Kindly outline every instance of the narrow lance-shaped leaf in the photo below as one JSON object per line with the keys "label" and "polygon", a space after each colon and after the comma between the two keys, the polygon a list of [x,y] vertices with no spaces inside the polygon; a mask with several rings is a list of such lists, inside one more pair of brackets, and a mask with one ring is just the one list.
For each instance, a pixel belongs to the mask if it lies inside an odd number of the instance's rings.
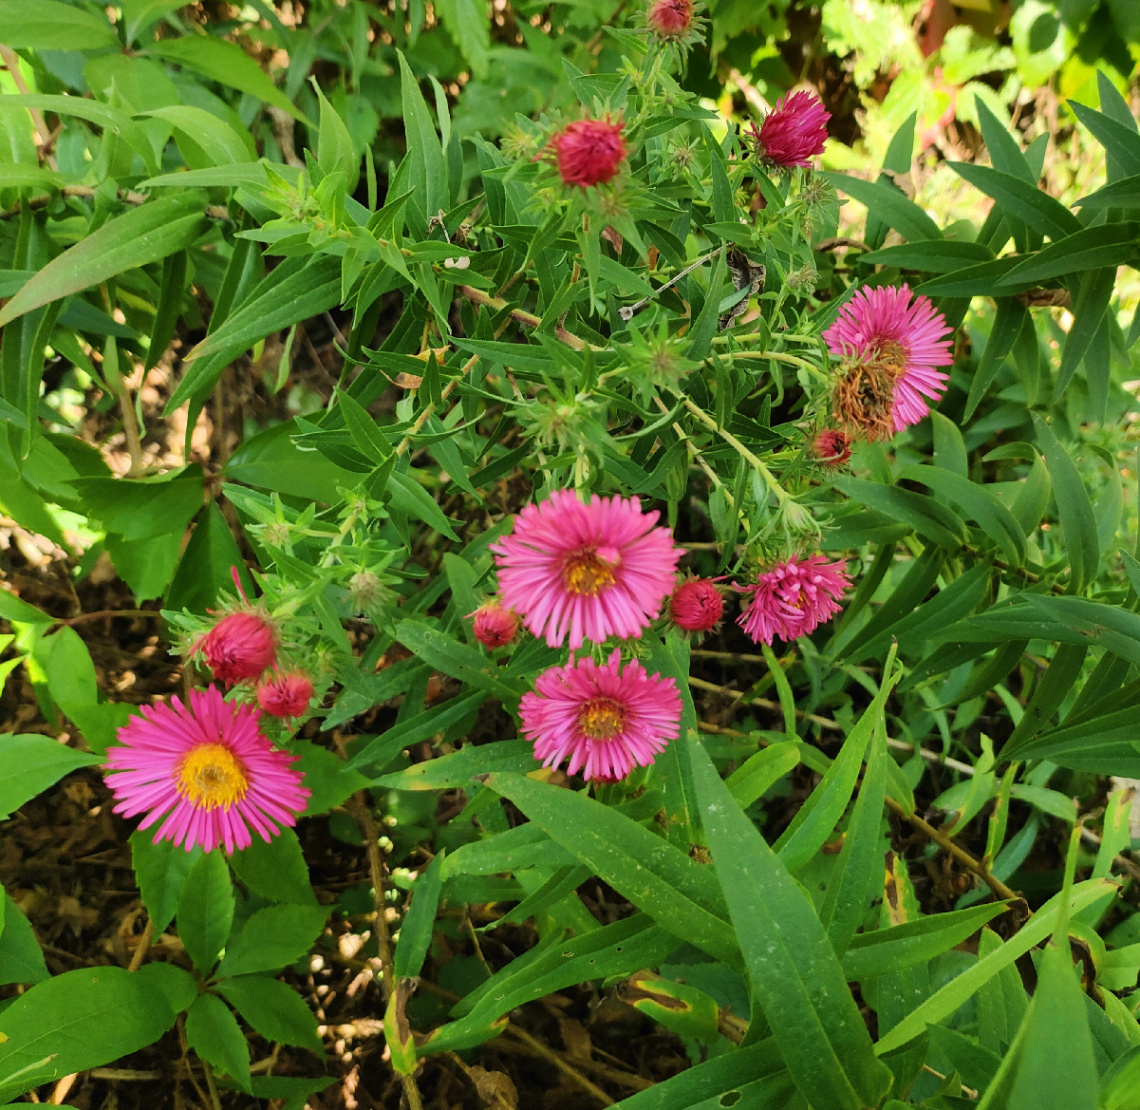
{"label": "narrow lance-shaped leaf", "polygon": [[815,1110],[860,1110],[877,1104],[892,1083],[889,1068],[875,1060],[871,1040],[832,947],[811,902],[732,797],[701,744],[692,745],[694,779],[709,846],[744,956],[755,999],[767,1018],[795,1084]]}

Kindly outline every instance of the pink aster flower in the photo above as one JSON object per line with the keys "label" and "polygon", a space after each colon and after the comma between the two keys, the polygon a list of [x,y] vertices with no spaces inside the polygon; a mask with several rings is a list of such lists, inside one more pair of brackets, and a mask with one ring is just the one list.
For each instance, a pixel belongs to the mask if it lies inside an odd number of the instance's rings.
{"label": "pink aster flower", "polygon": [[586,119],[573,122],[552,137],[550,143],[561,179],[566,185],[587,187],[610,181],[617,173],[619,165],[628,152],[623,136],[623,124],[611,122],[608,117],[604,120]]}
{"label": "pink aster flower", "polygon": [[568,640],[571,650],[577,650],[586,639],[599,644],[611,636],[634,638],[658,615],[663,601],[674,589],[676,564],[684,551],[674,546],[669,529],[655,526],[659,512],[641,513],[639,498],[593,496],[586,504],[571,490],[559,490],[539,505],[528,505],[517,515],[513,533],[490,545],[498,570],[503,605],[521,614],[526,629],[556,648]]}
{"label": "pink aster flower", "polygon": [[785,168],[810,166],[812,158],[822,153],[827,139],[826,125],[831,116],[817,96],[806,91],[801,91],[780,98],[775,107],[764,119],[759,129],[752,123],[751,130],[758,158],[774,166]]}
{"label": "pink aster flower", "polygon": [[951,332],[944,317],[924,295],[911,300],[909,286],[862,288],[841,309],[835,322],[823,334],[830,351],[844,360],[833,394],[834,416],[851,431],[873,441],[885,439],[924,418],[930,410],[926,398],[936,401],[943,395],[950,376],[935,369],[952,363]]}
{"label": "pink aster flower", "polygon": [[817,554],[806,558],[794,557],[778,564],[760,575],[754,585],[738,589],[752,595],[737,622],[754,642],[771,644],[775,638],[790,641],[810,633],[820,624],[841,610],[837,602],[850,582],[844,562],[829,563],[823,555]]}
{"label": "pink aster flower", "polygon": [[257,685],[257,698],[260,708],[270,715],[280,718],[289,718],[301,716],[307,710],[314,691],[313,684],[305,674],[300,672],[276,674],[269,680]]}
{"label": "pink aster flower", "polygon": [[675,42],[685,37],[693,23],[694,7],[692,0],[655,0],[646,11],[646,20],[651,31],[660,39],[667,42]]}
{"label": "pink aster flower", "polygon": [[710,631],[718,625],[723,614],[724,600],[714,579],[689,578],[678,585],[671,596],[669,606],[670,616],[675,626],[684,632],[701,633]]}
{"label": "pink aster flower", "polygon": [[241,680],[258,678],[276,660],[277,636],[274,626],[255,612],[243,610],[231,613],[224,617],[192,646],[191,654],[202,653],[215,679],[231,685]]}
{"label": "pink aster flower", "polygon": [[519,631],[521,622],[515,613],[502,607],[497,601],[492,600],[487,602],[469,616],[473,618],[473,633],[477,641],[492,650],[513,642]]}
{"label": "pink aster flower", "polygon": [[568,773],[582,772],[586,780],[613,781],[626,777],[635,766],[649,766],[666,745],[680,734],[681,701],[674,679],[649,674],[636,659],[620,669],[620,654],[616,649],[602,666],[589,657],[543,672],[535,682],[535,691],[524,694],[519,707],[523,735],[534,743],[535,757],[549,768],[568,758]]}
{"label": "pink aster flower", "polygon": [[145,707],[117,732],[120,745],[109,749],[105,766],[110,770],[105,779],[118,801],[113,810],[127,817],[147,814],[138,828],[145,829],[162,820],[153,842],[167,839],[189,851],[198,844],[207,852],[222,844],[228,854],[251,845],[251,829],[268,842],[281,831],[278,826],[294,826],[311,792],[301,785],[303,775],[291,767],[298,757],[274,748],[259,729],[259,711],[245,704],[226,702],[217,687],[190,691],[188,708],[175,696],[170,703]]}

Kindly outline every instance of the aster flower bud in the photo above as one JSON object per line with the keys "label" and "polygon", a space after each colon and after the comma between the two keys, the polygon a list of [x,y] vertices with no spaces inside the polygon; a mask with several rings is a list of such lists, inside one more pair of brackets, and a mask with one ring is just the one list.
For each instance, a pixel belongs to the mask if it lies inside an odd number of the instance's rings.
{"label": "aster flower bud", "polygon": [[312,683],[306,675],[300,672],[292,672],[285,674],[278,674],[268,681],[260,684],[257,689],[257,700],[261,709],[273,716],[281,718],[298,717],[306,711],[314,692]]}
{"label": "aster flower bud", "polygon": [[553,136],[549,142],[562,181],[565,185],[588,187],[609,181],[617,174],[620,163],[626,157],[627,147],[623,135],[623,124],[611,122],[608,116],[604,119],[586,119],[573,122]]}
{"label": "aster flower bud", "polygon": [[192,655],[201,652],[215,679],[225,682],[229,686],[246,679],[256,679],[275,661],[278,636],[273,625],[263,617],[252,611],[239,611],[228,614],[216,623],[214,627],[196,642],[191,650]]}
{"label": "aster flower bud", "polygon": [[669,601],[670,616],[676,628],[689,633],[702,633],[711,631],[718,625],[723,614],[724,604],[723,597],[713,579],[691,578],[679,583]]}
{"label": "aster flower bud", "polygon": [[646,19],[651,32],[662,41],[673,42],[684,38],[692,26],[694,10],[692,0],[655,0],[647,10]]}
{"label": "aster flower bud", "polygon": [[827,137],[826,125],[831,116],[817,97],[805,90],[780,98],[772,112],[765,117],[759,129],[753,123],[751,130],[757,156],[768,165],[784,168],[810,166],[812,158],[822,153]]}
{"label": "aster flower bud", "polygon": [[486,603],[469,616],[473,618],[473,632],[476,639],[490,650],[507,645],[516,638],[521,626],[520,618],[512,611],[504,608],[495,600]]}
{"label": "aster flower bud", "polygon": [[836,470],[845,465],[851,457],[852,437],[843,431],[832,429],[824,429],[816,434],[811,444],[811,455],[818,465],[829,470]]}

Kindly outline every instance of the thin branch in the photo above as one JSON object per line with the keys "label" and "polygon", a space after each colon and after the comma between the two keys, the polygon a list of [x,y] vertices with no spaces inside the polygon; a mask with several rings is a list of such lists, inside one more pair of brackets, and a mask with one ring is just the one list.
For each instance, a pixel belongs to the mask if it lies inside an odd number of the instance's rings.
{"label": "thin branch", "polygon": [[612,1106],[616,1103],[600,1088],[550,1048],[517,1026],[509,1025],[505,1032],[529,1047],[537,1055],[558,1069],[581,1088],[590,1094],[605,1106]]}
{"label": "thin branch", "polygon": [[[911,824],[931,840],[948,852],[960,863],[986,883],[998,898],[1024,903],[1024,899],[994,875],[980,862],[958,845],[948,836],[932,826],[916,814],[908,813],[903,806],[888,795],[885,799],[887,807],[899,817]],[[1026,906],[1026,913],[1030,912]]]}

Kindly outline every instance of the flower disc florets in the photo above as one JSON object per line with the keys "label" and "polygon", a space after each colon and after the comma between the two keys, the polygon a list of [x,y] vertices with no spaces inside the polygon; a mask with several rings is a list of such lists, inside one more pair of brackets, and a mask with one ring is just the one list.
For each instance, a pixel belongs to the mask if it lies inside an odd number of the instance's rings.
{"label": "flower disc florets", "polygon": [[757,158],[766,164],[780,168],[809,167],[812,158],[822,153],[827,139],[826,125],[831,116],[817,96],[804,90],[780,98],[775,107],[765,118],[759,128],[753,123],[750,128]]}

